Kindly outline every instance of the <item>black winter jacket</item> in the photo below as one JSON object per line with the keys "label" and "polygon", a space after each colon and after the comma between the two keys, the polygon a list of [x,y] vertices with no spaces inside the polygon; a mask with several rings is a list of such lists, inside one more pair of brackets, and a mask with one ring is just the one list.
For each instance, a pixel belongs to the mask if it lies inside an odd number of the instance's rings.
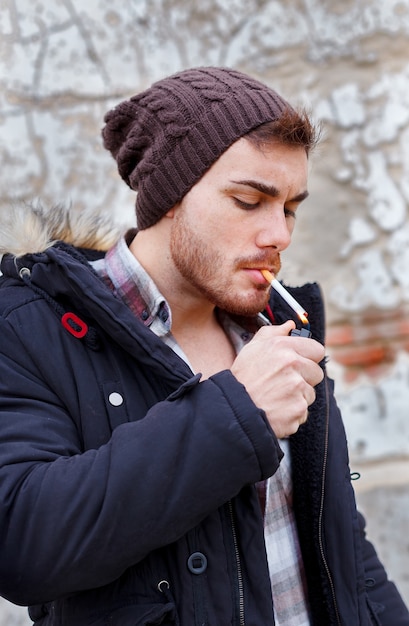
{"label": "black winter jacket", "polygon": [[[17,258],[5,254],[1,265],[0,320],[0,593],[15,604],[30,605],[30,616],[37,626],[139,626],[152,624],[191,626],[269,626],[275,623],[263,536],[263,521],[254,484],[274,474],[283,456],[278,442],[264,416],[229,370],[221,372],[202,382],[171,349],[141,324],[99,279],[78,249],[59,243],[40,253]],[[409,626],[409,615],[394,585],[389,582],[372,546],[364,539],[364,521],[356,510],[350,475],[344,429],[334,398],[331,380],[321,382],[308,420],[291,439],[295,512],[307,575],[313,626]],[[292,291],[309,312],[313,336],[323,342],[324,319],[320,291],[315,284]],[[272,302],[278,323],[289,317],[288,313]]]}

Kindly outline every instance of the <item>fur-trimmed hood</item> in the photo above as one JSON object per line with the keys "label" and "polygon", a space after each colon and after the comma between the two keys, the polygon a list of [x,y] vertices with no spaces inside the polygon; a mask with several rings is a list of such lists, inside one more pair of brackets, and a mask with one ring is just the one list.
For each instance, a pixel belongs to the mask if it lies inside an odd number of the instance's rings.
{"label": "fur-trimmed hood", "polygon": [[12,206],[7,210],[0,211],[0,256],[7,253],[17,257],[27,254],[42,252],[59,240],[78,247],[94,249],[103,251],[109,249],[120,237],[126,230],[125,226],[117,222],[107,213],[95,210],[83,211],[61,205],[47,208],[39,204],[20,204]]}

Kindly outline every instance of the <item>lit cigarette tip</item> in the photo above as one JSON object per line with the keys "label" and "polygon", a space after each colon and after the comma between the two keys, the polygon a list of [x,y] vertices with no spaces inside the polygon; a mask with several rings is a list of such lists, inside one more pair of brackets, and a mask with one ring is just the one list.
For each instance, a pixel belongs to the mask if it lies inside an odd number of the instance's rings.
{"label": "lit cigarette tip", "polygon": [[305,312],[302,314],[298,313],[298,315],[303,324],[305,324],[305,325],[309,323],[308,320],[307,313]]}
{"label": "lit cigarette tip", "polygon": [[308,324],[308,314],[295,299],[281,284],[269,270],[263,269],[262,268],[261,272],[263,276],[271,285],[281,296],[290,306],[297,314],[299,318],[304,325]]}

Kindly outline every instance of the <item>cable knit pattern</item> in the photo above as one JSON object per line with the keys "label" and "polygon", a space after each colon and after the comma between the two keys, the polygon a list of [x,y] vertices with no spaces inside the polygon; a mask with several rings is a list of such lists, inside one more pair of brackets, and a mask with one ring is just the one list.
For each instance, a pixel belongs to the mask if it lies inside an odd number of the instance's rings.
{"label": "cable knit pattern", "polygon": [[185,70],[157,82],[145,91],[120,104],[105,115],[105,126],[102,132],[105,146],[116,160],[120,175],[129,186],[137,192],[136,210],[139,229],[145,229],[157,222],[168,210],[178,202],[232,143],[260,124],[277,119],[284,109],[291,107],[277,93],[262,83],[240,72],[225,68],[203,67]]}

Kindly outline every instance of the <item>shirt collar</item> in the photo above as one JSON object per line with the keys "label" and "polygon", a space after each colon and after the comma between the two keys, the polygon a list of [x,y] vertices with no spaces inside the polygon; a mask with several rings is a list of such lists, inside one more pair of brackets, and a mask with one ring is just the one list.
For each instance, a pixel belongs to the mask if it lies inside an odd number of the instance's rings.
{"label": "shirt collar", "polygon": [[114,291],[134,313],[144,325],[150,327],[160,336],[170,332],[172,321],[170,307],[154,282],[130,250],[124,238],[121,238],[106,254],[102,264],[95,263],[94,267],[99,274],[108,278]]}

